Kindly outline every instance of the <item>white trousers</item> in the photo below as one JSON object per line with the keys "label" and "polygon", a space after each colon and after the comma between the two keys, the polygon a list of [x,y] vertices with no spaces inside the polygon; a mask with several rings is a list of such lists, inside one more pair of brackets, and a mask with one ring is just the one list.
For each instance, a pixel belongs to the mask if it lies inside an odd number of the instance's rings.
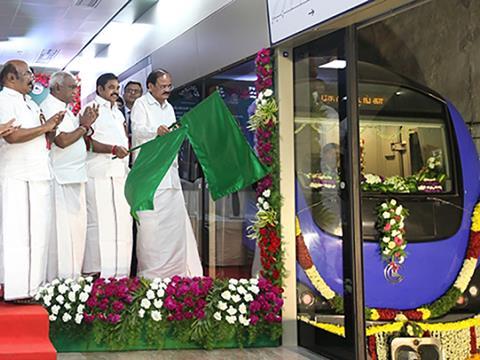
{"label": "white trousers", "polygon": [[185,206],[182,191],[177,189],[157,189],[154,200],[154,211],[138,211],[139,221],[137,228],[137,245],[138,275],[149,279],[170,277],[174,275],[185,276],[202,276],[203,272],[193,231]]}
{"label": "white trousers", "polygon": [[86,186],[87,204],[87,233],[83,273],[89,273],[100,272],[102,277],[118,277],[129,276],[130,272],[131,256],[133,243],[132,234],[132,219],[130,215],[130,209],[124,195],[124,186],[126,178],[89,178]]}
{"label": "white trousers", "polygon": [[5,178],[0,180],[0,232],[1,236],[0,247],[0,283],[4,283],[4,297],[6,301],[34,296],[39,288],[46,280],[48,246],[52,233],[53,213],[53,204],[52,185],[51,181],[25,181]]}
{"label": "white trousers", "polygon": [[59,184],[54,179],[54,193],[55,215],[56,224],[55,229],[55,233],[49,246],[48,271],[47,277],[49,282],[56,278],[76,278],[81,275],[84,257],[86,237],[87,221],[87,217],[85,187],[85,183]]}

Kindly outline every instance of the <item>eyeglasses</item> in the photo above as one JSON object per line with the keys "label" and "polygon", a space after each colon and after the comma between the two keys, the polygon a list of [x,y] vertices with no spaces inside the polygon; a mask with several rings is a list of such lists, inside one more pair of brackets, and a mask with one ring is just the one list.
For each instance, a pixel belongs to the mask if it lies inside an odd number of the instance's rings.
{"label": "eyeglasses", "polygon": [[24,77],[34,77],[34,73],[31,71],[29,70],[21,74]]}
{"label": "eyeglasses", "polygon": [[128,93],[134,95],[142,92],[141,90],[135,89],[127,89],[126,88],[125,93]]}
{"label": "eyeglasses", "polygon": [[174,89],[174,86],[171,84],[167,84],[169,85],[157,85],[158,88],[162,90],[170,90],[170,91]]}

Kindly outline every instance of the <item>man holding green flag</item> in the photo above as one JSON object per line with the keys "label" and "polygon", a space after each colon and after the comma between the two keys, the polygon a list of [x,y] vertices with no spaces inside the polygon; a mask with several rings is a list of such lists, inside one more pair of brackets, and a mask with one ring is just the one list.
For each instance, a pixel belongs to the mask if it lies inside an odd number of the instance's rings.
{"label": "man holding green flag", "polygon": [[[154,86],[147,78],[147,86],[151,95],[147,94],[136,102],[132,111],[132,129],[134,140],[145,132],[145,120],[140,120],[148,117],[150,139],[155,139],[148,142],[140,141],[134,145],[142,144],[140,153],[128,177],[125,188],[125,194],[133,215],[139,219],[139,230],[145,221],[155,223],[155,226],[147,225],[148,234],[144,229],[139,231],[137,250],[139,266],[139,275],[147,276],[154,273],[143,270],[144,264],[151,261],[157,277],[186,274],[182,269],[190,269],[191,259],[189,255],[191,226],[183,203],[176,216],[169,215],[171,210],[177,208],[176,200],[167,196],[165,192],[159,191],[166,182],[178,179],[178,170],[176,164],[176,157],[184,138],[188,138],[200,163],[209,187],[210,194],[214,200],[240,190],[263,178],[269,171],[260,162],[249,145],[235,120],[218,93],[214,93],[181,118],[179,129],[170,132],[166,126],[159,125],[161,116],[159,111],[149,117],[139,115],[147,105],[161,107],[160,100],[156,106],[150,99],[156,90],[160,91],[159,98],[171,107],[166,100],[171,89],[171,77],[165,72]],[[185,223],[180,213],[185,214],[188,224],[186,233],[181,228]],[[184,265],[178,266],[180,259],[185,259]],[[186,249],[186,254],[179,255],[182,248]],[[176,257],[176,267],[170,264]],[[174,120],[173,108],[170,114]],[[149,244],[146,252],[145,244]],[[164,242],[168,243],[165,249]],[[178,188],[181,194],[179,182]]]}
{"label": "man holding green flag", "polygon": [[[156,277],[165,278],[175,275],[184,276],[201,276],[203,272],[193,231],[185,206],[178,170],[177,154],[185,136],[185,132],[170,132],[168,127],[177,122],[173,108],[167,101],[173,87],[171,76],[166,70],[158,69],[149,74],[147,81],[147,93],[135,101],[131,114],[132,136],[133,147],[145,144],[132,169],[129,183],[124,192],[134,196],[130,203],[133,215],[138,219],[136,252],[138,263],[138,275],[151,279]],[[160,144],[150,140],[158,138]]]}

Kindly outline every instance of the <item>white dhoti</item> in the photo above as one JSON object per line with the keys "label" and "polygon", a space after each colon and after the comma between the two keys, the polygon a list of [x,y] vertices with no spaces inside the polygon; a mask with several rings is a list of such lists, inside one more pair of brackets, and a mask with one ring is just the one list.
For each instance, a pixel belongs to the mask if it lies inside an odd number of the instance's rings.
{"label": "white dhoti", "polygon": [[100,178],[88,178],[86,190],[87,198],[87,234],[83,272],[88,273],[100,272],[102,277],[118,277],[129,276],[133,241],[132,236],[132,219],[130,215],[130,209],[124,195],[124,186],[126,178],[114,177]]}
{"label": "white dhoti", "polygon": [[54,193],[55,215],[56,224],[55,229],[55,236],[53,236],[49,247],[48,270],[47,281],[51,281],[56,278],[75,278],[81,275],[84,257],[86,237],[87,221],[87,217],[85,187],[85,183],[60,184],[54,180]]}
{"label": "white dhoti", "polygon": [[157,189],[154,200],[154,211],[138,211],[139,223],[137,227],[137,243],[138,275],[147,278],[166,278],[174,275],[185,276],[202,276],[203,272],[193,231],[185,206],[182,191],[177,189]]}
{"label": "white dhoti", "polygon": [[5,178],[0,181],[0,231],[1,235],[0,248],[0,283],[4,283],[4,299],[11,300],[25,298],[34,296],[39,288],[46,280],[48,246],[52,233],[53,213],[52,181],[25,181]]}

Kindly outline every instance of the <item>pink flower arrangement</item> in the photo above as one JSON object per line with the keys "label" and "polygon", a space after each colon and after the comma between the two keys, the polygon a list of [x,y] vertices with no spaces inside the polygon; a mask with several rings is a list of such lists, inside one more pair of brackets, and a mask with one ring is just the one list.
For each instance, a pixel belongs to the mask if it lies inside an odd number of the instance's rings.
{"label": "pink flower arrangement", "polygon": [[125,278],[120,279],[112,278],[107,279],[101,278],[95,280],[90,296],[86,303],[86,308],[83,315],[86,323],[91,323],[96,319],[113,324],[119,323],[122,319],[122,315],[127,305],[132,303],[135,293],[140,287],[140,282],[139,278]]}
{"label": "pink flower arrangement", "polygon": [[267,88],[271,87],[273,83],[272,79],[273,73],[271,62],[271,54],[270,49],[263,49],[258,52],[255,60],[257,76],[257,79],[255,83],[257,93]]}
{"label": "pink flower arrangement", "polygon": [[250,324],[255,325],[262,319],[270,324],[275,323],[280,323],[282,318],[280,314],[283,304],[283,300],[281,296],[283,289],[278,286],[272,284],[272,282],[265,278],[260,278],[258,282],[258,286],[260,290],[258,296],[249,304],[250,318]]}
{"label": "pink flower arrangement", "polygon": [[164,306],[167,311],[167,321],[178,321],[194,319],[203,319],[205,316],[206,298],[213,285],[213,280],[209,277],[197,277],[191,278],[176,276],[174,276],[167,286],[165,290]]}

